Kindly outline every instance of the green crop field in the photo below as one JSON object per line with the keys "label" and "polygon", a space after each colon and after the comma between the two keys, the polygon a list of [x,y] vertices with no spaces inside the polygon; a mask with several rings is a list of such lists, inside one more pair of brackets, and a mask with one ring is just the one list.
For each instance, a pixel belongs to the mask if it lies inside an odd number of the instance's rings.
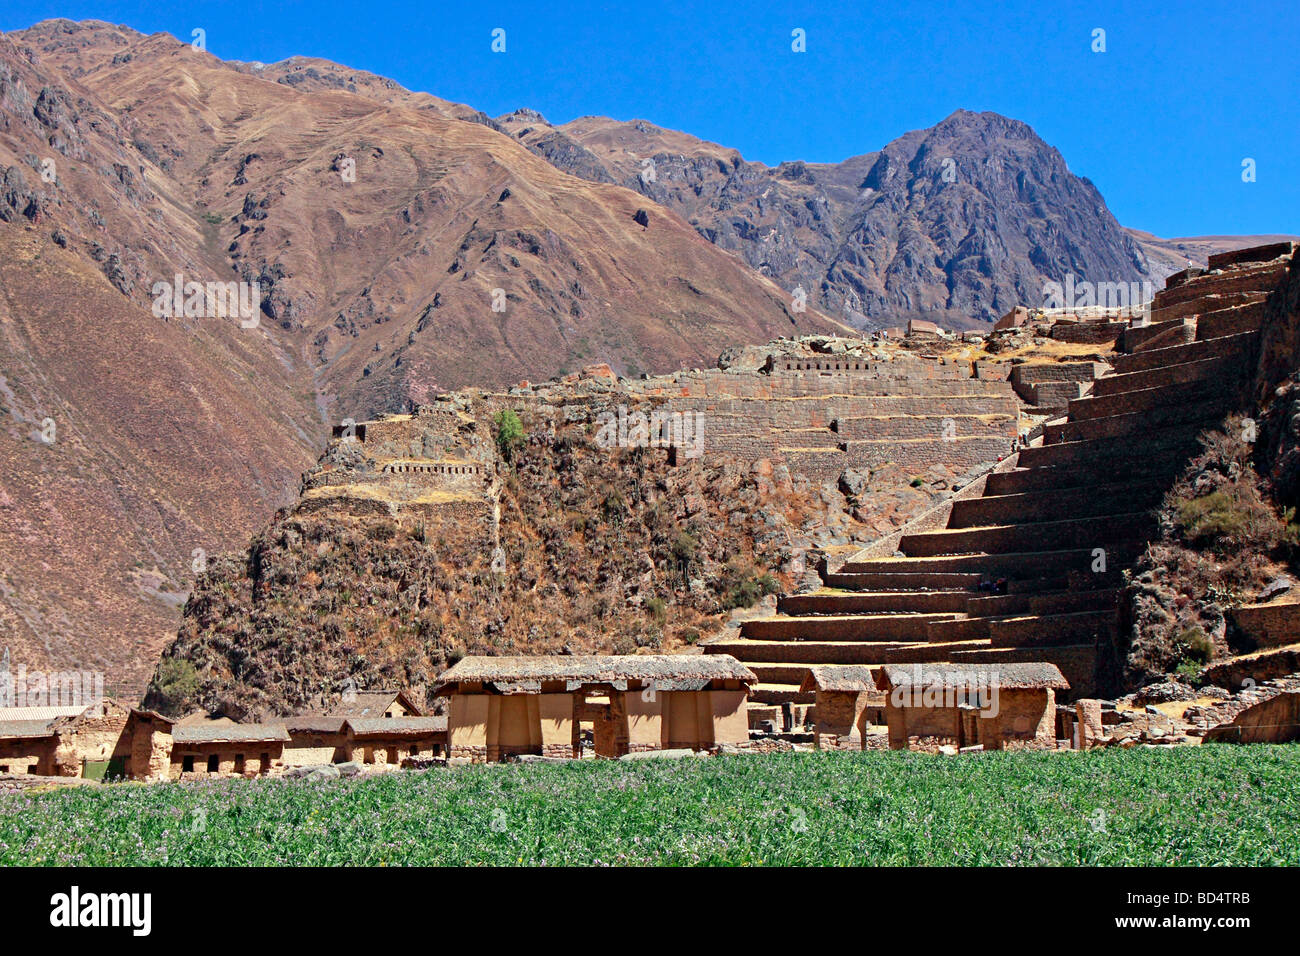
{"label": "green crop field", "polygon": [[901,752],[807,754],[459,767],[324,782],[223,780],[193,784],[84,787],[0,798],[0,865],[285,865],[844,864],[998,865],[1002,864],[1297,865],[1300,854],[1300,746],[1209,746],[1068,753],[1019,752],[940,757]]}

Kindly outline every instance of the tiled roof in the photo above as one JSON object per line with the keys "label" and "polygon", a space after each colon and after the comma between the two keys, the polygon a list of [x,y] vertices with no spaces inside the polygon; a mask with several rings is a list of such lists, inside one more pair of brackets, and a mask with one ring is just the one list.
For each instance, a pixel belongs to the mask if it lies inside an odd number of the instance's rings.
{"label": "tiled roof", "polygon": [[321,714],[304,714],[284,719],[282,723],[290,733],[341,733],[348,718],[341,716],[332,716]]}
{"label": "tiled roof", "polygon": [[418,714],[418,709],[404,692],[396,689],[375,689],[356,692],[332,703],[324,709],[323,714],[330,716],[355,717],[382,717],[400,696],[404,707],[413,710]]}
{"label": "tiled roof", "polygon": [[0,738],[36,738],[52,736],[54,732],[51,727],[53,720],[9,720],[0,722]]}
{"label": "tiled roof", "polygon": [[37,720],[44,721],[49,721],[59,717],[79,715],[88,709],[89,705],[75,706],[19,707],[0,708],[0,722]]}

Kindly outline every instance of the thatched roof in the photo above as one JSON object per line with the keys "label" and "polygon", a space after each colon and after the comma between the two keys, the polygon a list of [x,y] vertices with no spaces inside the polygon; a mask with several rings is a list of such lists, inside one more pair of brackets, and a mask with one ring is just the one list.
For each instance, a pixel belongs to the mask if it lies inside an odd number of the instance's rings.
{"label": "thatched roof", "polygon": [[334,734],[343,732],[347,718],[342,716],[333,716],[317,713],[308,713],[284,719],[282,723],[290,733],[319,733]]}
{"label": "thatched roof", "polygon": [[878,670],[877,685],[880,689],[889,690],[898,687],[939,687],[956,690],[994,689],[998,690],[1039,689],[1067,690],[1070,686],[1056,666],[1045,662],[1019,663],[993,662],[987,664],[913,664],[885,665]]}
{"label": "thatched roof", "polygon": [[176,725],[173,730],[173,742],[179,744],[238,743],[254,743],[284,741],[291,740],[286,728],[283,724],[227,724],[225,725]]}
{"label": "thatched roof", "polygon": [[815,691],[824,692],[860,692],[877,690],[872,667],[864,665],[837,665],[835,666],[814,666],[805,676],[800,688],[801,694]]}
{"label": "thatched roof", "polygon": [[630,655],[512,656],[504,657],[468,656],[441,675],[436,694],[454,693],[455,685],[480,682],[496,693],[538,693],[542,683],[563,682],[567,690],[574,690],[585,684],[607,684],[624,691],[629,680],[652,685],[663,691],[704,689],[714,681],[735,680],[751,683],[758,681],[754,673],[730,655]]}
{"label": "thatched roof", "polygon": [[0,722],[0,739],[7,738],[39,738],[53,736],[54,732],[51,726],[54,720],[8,720]]}
{"label": "thatched roof", "polygon": [[442,716],[421,717],[389,718],[348,718],[347,723],[355,736],[420,736],[447,733],[447,718]]}
{"label": "thatched roof", "polygon": [[410,713],[417,716],[421,714],[421,710],[405,691],[397,689],[372,689],[374,690],[357,691],[328,705],[323,711],[324,715],[347,717],[382,717],[395,702],[399,702]]}

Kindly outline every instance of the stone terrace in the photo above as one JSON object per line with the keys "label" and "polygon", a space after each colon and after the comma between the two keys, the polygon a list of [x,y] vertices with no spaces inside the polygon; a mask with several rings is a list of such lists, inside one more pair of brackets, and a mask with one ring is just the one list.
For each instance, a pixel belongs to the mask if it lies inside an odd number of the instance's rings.
{"label": "stone terrace", "polygon": [[1247,405],[1244,396],[1256,370],[1265,299],[1289,275],[1292,245],[1212,256],[1208,270],[1175,275],[1152,303],[1156,322],[1126,330],[1113,370],[1097,379],[1090,395],[1069,400],[1067,416],[1046,426],[1041,444],[1021,450],[1016,461],[987,475],[980,496],[953,501],[946,526],[902,535],[895,557],[872,557],[865,551],[825,577],[821,591],[781,597],[775,617],[744,621],[738,638],[714,641],[704,651],[732,654],[760,678],[750,697],[757,703],[811,702],[799,689],[811,667],[838,664],[1051,662],[1061,668],[1075,697],[1094,697],[1117,628],[1121,573],[1157,534],[1153,510],[1197,446],[1197,434]]}

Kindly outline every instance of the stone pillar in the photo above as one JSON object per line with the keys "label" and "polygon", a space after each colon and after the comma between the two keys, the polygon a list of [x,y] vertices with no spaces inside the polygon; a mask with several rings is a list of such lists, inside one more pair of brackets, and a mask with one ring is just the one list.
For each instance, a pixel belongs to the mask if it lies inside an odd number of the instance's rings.
{"label": "stone pillar", "polygon": [[1080,749],[1087,749],[1098,744],[1105,736],[1104,728],[1101,715],[1101,701],[1096,699],[1082,699],[1076,702],[1076,712],[1077,716],[1079,745]]}

